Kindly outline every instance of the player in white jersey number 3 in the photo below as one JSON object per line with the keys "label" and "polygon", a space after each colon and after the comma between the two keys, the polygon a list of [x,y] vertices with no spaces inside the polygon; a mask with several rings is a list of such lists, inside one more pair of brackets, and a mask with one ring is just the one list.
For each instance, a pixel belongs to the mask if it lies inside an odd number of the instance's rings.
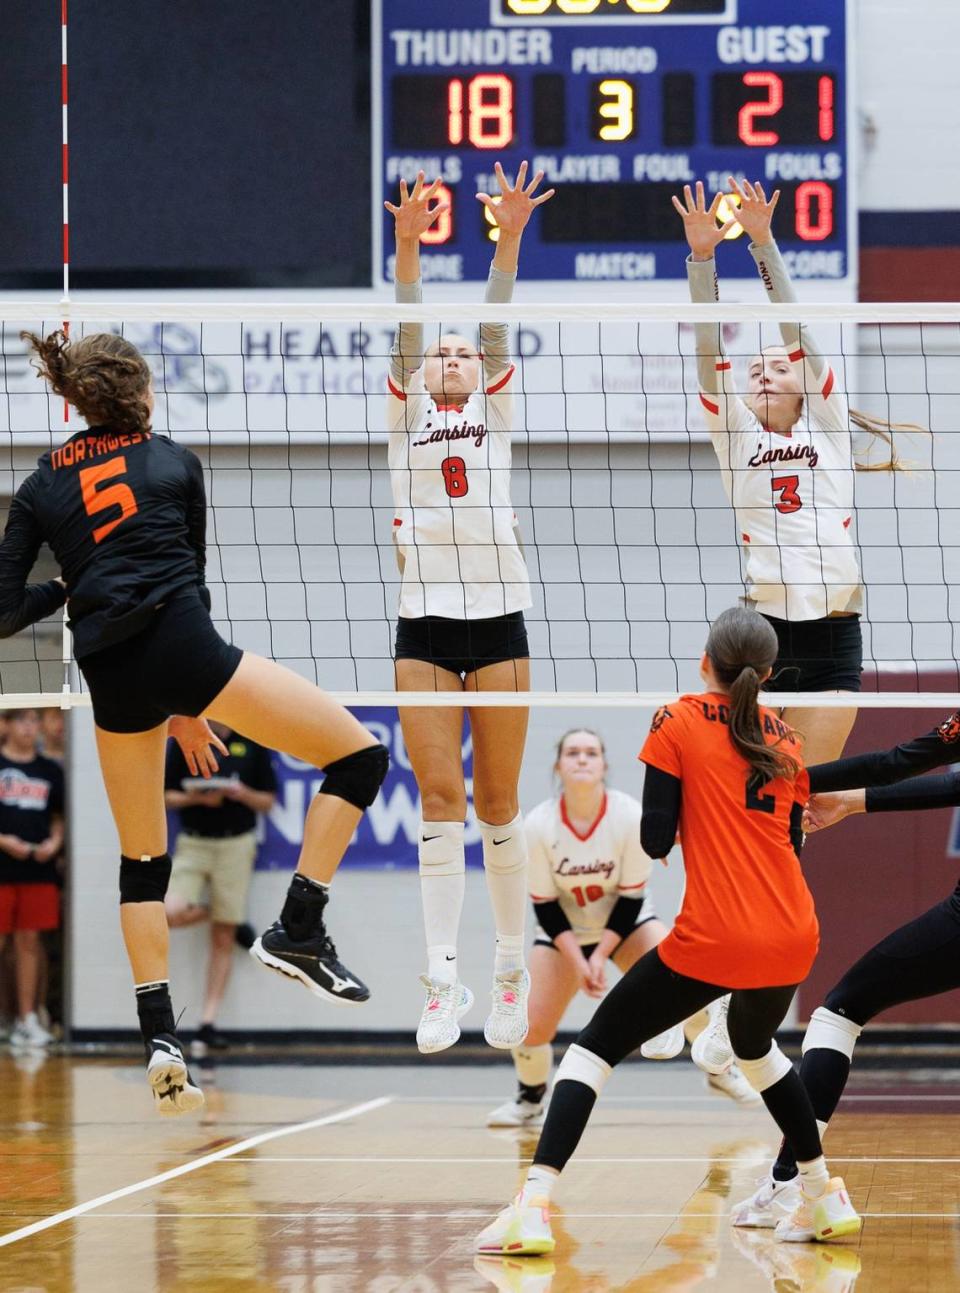
{"label": "player in white jersey number 3", "polygon": [[[389,463],[395,507],[394,532],[402,581],[395,654],[396,684],[400,691],[528,691],[529,655],[523,613],[531,604],[529,581],[510,495],[514,371],[506,324],[482,325],[479,346],[460,334],[442,333],[425,350],[421,325],[401,322],[391,358],[388,386]],[[464,833],[466,798],[462,760],[463,708],[400,707],[401,725],[422,801],[419,860],[427,949],[426,998],[417,1034],[418,1047],[424,1054],[444,1050],[460,1038],[460,1021],[474,999],[457,974],[457,939],[465,887]],[[467,707],[474,758],[474,803],[482,836],[484,865],[497,933],[491,1010],[483,1031],[489,1045],[508,1050],[521,1043],[527,1031],[529,980],[522,951],[527,894],[527,854],[517,794],[528,718],[527,707]],[[498,237],[486,293],[487,302],[509,302],[516,276],[521,236],[535,208],[552,196],[552,190],[535,197],[542,173],[526,185],[527,163],[522,163],[512,186],[497,163],[498,197],[478,193],[496,225]],[[420,300],[419,240],[446,208],[438,199],[439,181],[426,185],[421,171],[411,192],[401,181],[399,205],[385,204],[395,219],[397,300],[412,303]]]}

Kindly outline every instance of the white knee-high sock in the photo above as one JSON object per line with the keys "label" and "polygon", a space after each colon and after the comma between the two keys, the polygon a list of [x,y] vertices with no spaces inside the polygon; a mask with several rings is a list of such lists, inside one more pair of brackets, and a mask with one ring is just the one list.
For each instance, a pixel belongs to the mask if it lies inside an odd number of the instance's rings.
{"label": "white knee-high sock", "polygon": [[543,1086],[548,1083],[552,1067],[553,1047],[549,1042],[538,1046],[521,1045],[512,1052],[518,1079],[524,1086],[531,1087]]}
{"label": "white knee-high sock", "polygon": [[528,901],[527,870],[528,856],[522,816],[518,814],[511,822],[501,826],[478,821],[482,836],[483,857],[486,879],[494,914],[497,937],[495,973],[507,973],[522,969],[524,965],[523,943]]}
{"label": "white knee-high sock", "polygon": [[457,939],[465,889],[464,822],[430,822],[420,823],[418,852],[422,902],[428,959],[428,975],[435,980],[451,983],[457,980]]}

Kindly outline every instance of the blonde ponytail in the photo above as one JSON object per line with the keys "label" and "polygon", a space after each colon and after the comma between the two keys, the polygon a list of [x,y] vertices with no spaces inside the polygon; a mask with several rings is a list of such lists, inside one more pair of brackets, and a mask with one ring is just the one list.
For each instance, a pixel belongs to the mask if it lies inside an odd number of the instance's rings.
{"label": "blonde ponytail", "polygon": [[892,472],[911,472],[915,465],[900,458],[896,451],[894,440],[894,433],[921,434],[931,435],[930,429],[914,423],[893,423],[850,407],[849,414],[851,423],[860,430],[883,442],[890,452],[886,462],[874,463],[859,461],[854,457],[855,470],[865,472],[887,471]]}

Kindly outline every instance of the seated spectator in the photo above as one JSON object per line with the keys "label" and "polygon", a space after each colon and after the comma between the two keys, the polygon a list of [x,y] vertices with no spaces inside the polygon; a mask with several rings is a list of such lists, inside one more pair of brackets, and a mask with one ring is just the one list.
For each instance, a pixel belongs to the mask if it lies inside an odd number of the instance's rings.
{"label": "seated spectator", "polygon": [[55,761],[38,753],[39,715],[35,709],[8,710],[6,728],[0,748],[0,949],[12,933],[17,1020],[9,1038],[13,1047],[45,1047],[53,1037],[38,1021],[36,1010],[41,932],[59,928],[60,900],[53,865],[62,848],[64,789],[62,768]]}
{"label": "seated spectator", "polygon": [[180,823],[166,903],[168,923],[173,928],[211,921],[211,947],[201,1025],[190,1051],[198,1059],[213,1049],[225,1049],[226,1041],[214,1026],[231,972],[235,943],[250,947],[254,933],[245,923],[247,896],[256,854],[256,814],[269,812],[276,798],[276,779],[268,751],[222,724],[211,721],[211,726],[227,747],[230,755],[221,759],[219,773],[209,780],[191,776],[178,744],[169,742],[165,784],[165,805],[179,814]]}

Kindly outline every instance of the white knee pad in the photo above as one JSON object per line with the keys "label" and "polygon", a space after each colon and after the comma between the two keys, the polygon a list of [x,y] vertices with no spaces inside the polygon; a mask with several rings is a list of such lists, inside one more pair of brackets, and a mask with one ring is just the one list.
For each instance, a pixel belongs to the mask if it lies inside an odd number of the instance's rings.
{"label": "white knee pad", "polygon": [[486,870],[491,873],[507,875],[514,874],[524,870],[527,865],[527,848],[522,815],[518,814],[512,821],[504,825],[495,825],[478,820],[482,838],[483,863]]}
{"label": "white knee pad", "polygon": [[591,1052],[576,1044],[571,1044],[565,1054],[557,1071],[554,1086],[564,1080],[576,1081],[588,1086],[599,1096],[612,1070],[611,1066]]}
{"label": "white knee pad", "polygon": [[812,1015],[802,1045],[802,1055],[813,1049],[832,1049],[844,1054],[848,1059],[852,1059],[855,1046],[863,1027],[831,1011],[825,1007],[817,1007]]}
{"label": "white knee pad", "polygon": [[748,1060],[738,1057],[737,1063],[753,1089],[760,1093],[776,1084],[791,1070],[792,1065],[788,1057],[781,1051],[776,1042],[772,1042],[770,1049],[764,1057],[754,1060]]}
{"label": "white knee pad", "polygon": [[420,822],[418,855],[420,875],[430,877],[439,877],[465,873],[465,861],[464,842],[465,824],[461,822]]}

